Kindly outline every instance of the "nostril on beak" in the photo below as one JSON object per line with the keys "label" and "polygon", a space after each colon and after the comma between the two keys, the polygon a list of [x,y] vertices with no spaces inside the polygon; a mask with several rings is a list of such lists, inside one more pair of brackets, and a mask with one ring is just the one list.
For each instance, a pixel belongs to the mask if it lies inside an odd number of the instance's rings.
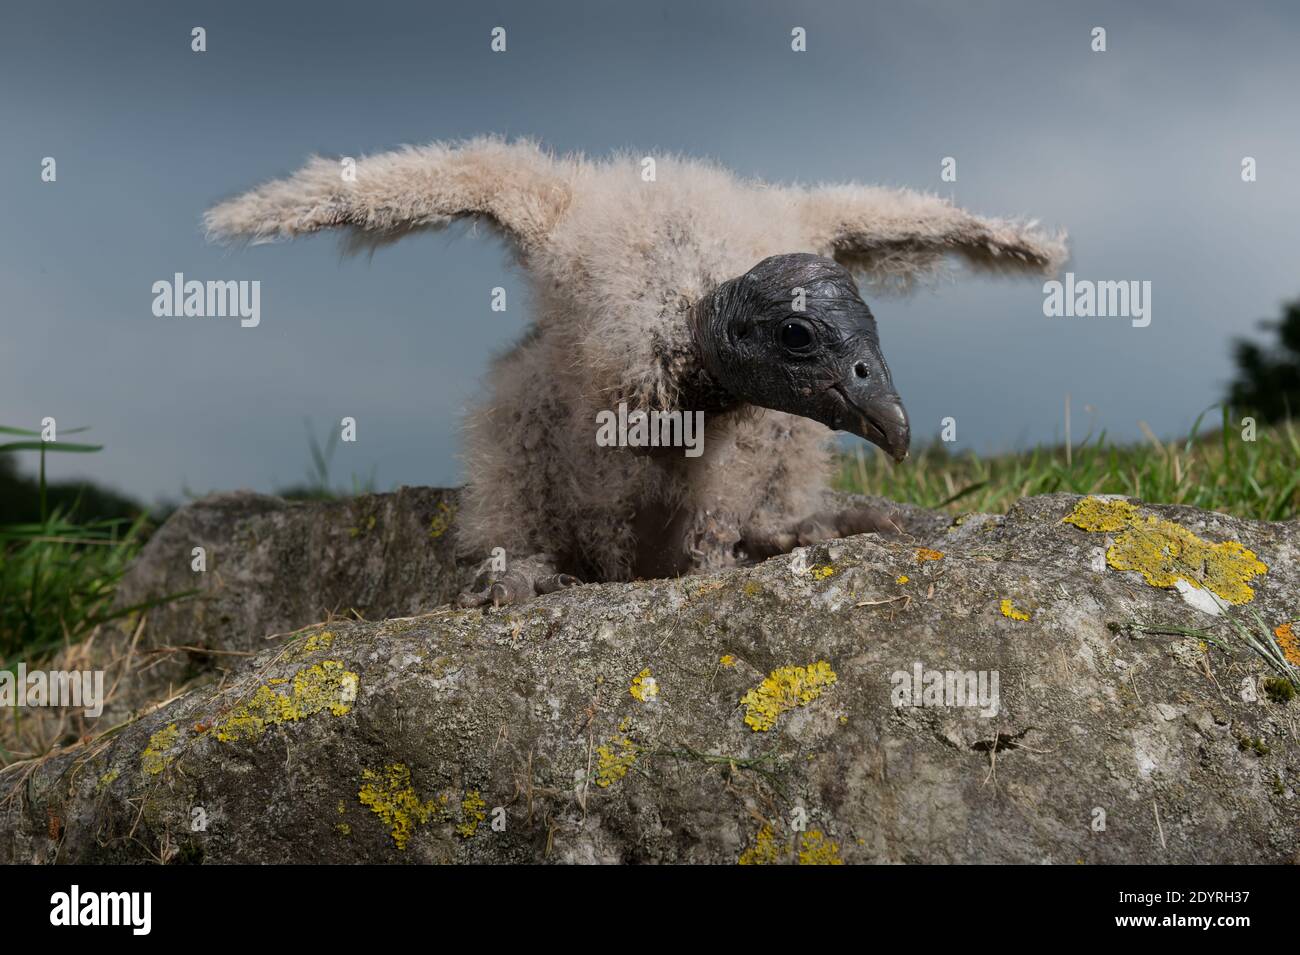
{"label": "nostril on beak", "polygon": [[867,364],[864,362],[858,361],[854,367],[854,373],[859,378],[864,378],[868,377],[869,371]]}

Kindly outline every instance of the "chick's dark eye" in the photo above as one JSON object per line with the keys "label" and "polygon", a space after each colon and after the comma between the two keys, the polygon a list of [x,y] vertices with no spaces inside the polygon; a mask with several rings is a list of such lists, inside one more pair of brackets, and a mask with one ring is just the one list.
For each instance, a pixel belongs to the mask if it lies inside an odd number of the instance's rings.
{"label": "chick's dark eye", "polygon": [[782,346],[791,351],[801,351],[807,348],[812,342],[812,333],[805,324],[795,321],[786,321],[780,329],[780,339]]}

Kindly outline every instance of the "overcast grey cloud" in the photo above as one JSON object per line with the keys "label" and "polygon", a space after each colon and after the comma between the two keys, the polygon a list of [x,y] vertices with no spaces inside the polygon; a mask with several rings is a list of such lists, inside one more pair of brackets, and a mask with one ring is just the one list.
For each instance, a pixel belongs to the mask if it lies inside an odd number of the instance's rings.
{"label": "overcast grey cloud", "polygon": [[[87,474],[144,498],[242,486],[265,490],[302,479],[307,462],[304,417],[321,429],[347,415],[357,418],[360,441],[337,452],[336,478],[375,473],[379,486],[457,482],[457,424],[493,353],[522,331],[528,293],[503,244],[482,229],[416,236],[366,257],[343,258],[332,238],[235,250],[205,244],[198,219],[212,202],[298,167],[309,154],[358,155],[399,145],[489,133],[533,136],[560,151],[671,150],[713,157],[741,173],[775,181],[868,180],[937,191],[982,214],[1029,214],[1071,231],[1072,269],[1080,278],[1151,280],[1154,321],[1142,330],[1121,319],[1045,319],[1038,282],[966,278],[905,298],[870,299],[919,443],[936,434],[945,415],[959,417],[959,446],[992,451],[1060,437],[1064,394],[1117,437],[1136,437],[1138,420],[1172,437],[1219,397],[1229,372],[1228,343],[1298,293],[1300,9],[1291,3],[556,3],[529,3],[48,3],[5,6],[0,27],[0,423],[33,427],[50,414],[64,427],[89,424],[104,453],[56,463],[59,475]],[[174,321],[153,317],[151,284],[181,271],[191,278],[261,280],[262,324],[253,330],[220,320]],[[491,312],[490,289],[507,287],[511,311]],[[958,158],[958,182],[940,182],[941,157]],[[808,53],[790,52],[791,27],[807,28]],[[489,32],[508,29],[509,53],[490,52]],[[190,52],[190,29],[207,28],[208,52]],[[1258,159],[1258,182],[1240,181],[1242,156]],[[1107,28],[1108,52],[1090,51],[1091,27]],[[57,159],[58,182],[40,182],[43,156]]]}

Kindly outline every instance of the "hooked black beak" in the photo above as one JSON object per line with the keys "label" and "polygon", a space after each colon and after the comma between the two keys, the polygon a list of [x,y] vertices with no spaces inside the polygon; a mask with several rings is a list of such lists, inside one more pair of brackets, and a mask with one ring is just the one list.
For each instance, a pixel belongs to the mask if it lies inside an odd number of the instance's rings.
{"label": "hooked black beak", "polygon": [[837,430],[846,430],[867,440],[881,448],[898,462],[907,458],[910,442],[910,427],[906,411],[899,396],[892,393],[869,395],[852,395],[844,387],[836,385],[835,389],[842,401],[842,407],[838,409],[831,427]]}

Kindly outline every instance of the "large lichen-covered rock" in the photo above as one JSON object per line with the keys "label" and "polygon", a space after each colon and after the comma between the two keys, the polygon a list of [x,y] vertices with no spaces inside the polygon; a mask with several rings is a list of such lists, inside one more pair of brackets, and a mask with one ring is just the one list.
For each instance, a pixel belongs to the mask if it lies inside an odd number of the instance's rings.
{"label": "large lichen-covered rock", "polygon": [[[286,611],[258,632],[255,615],[220,638],[255,655],[122,728],[0,774],[0,862],[104,861],[313,862],[1285,862],[1300,853],[1300,750],[1294,737],[1298,702],[1286,702],[1279,675],[1250,644],[1283,655],[1285,626],[1300,618],[1300,527],[1132,502],[1132,512],[1064,494],[1022,500],[1007,516],[917,517],[901,539],[864,535],[707,577],[585,586],[493,612],[427,606],[415,595],[363,620],[336,619],[267,642],[263,636],[312,622]],[[442,604],[461,582],[424,581]],[[317,612],[310,593],[279,604]],[[401,574],[381,559],[367,573]]]}
{"label": "large lichen-covered rock", "polygon": [[[337,500],[295,502],[245,491],[213,495],[180,508],[158,529],[122,581],[115,597],[115,608],[132,608],[171,598],[102,629],[89,644],[75,647],[62,664],[71,669],[100,668],[114,689],[103,718],[111,725],[188,684],[218,677],[267,644],[267,638],[336,616],[377,619],[424,612],[446,603],[472,579],[472,567],[457,558],[454,529],[459,494],[455,489],[402,488],[395,492]],[[95,731],[72,715],[76,733]]]}
{"label": "large lichen-covered rock", "polygon": [[[103,669],[112,692],[98,725],[116,724],[187,687],[218,680],[250,654],[300,628],[337,617],[374,620],[418,614],[448,603],[474,579],[477,561],[458,552],[456,536],[459,489],[401,487],[398,491],[336,500],[291,501],[246,491],[216,494],[180,507],[155,534],[119,585],[113,609],[148,607],[105,626],[91,640],[73,647],[51,666],[68,670]],[[39,751],[96,730],[72,710],[45,721],[38,713],[25,723],[30,739],[11,740],[0,727],[0,743],[13,750]],[[871,498],[852,500],[888,508],[910,532],[925,534],[945,525],[946,520],[922,509]],[[849,496],[832,494],[827,505],[847,505]]]}

